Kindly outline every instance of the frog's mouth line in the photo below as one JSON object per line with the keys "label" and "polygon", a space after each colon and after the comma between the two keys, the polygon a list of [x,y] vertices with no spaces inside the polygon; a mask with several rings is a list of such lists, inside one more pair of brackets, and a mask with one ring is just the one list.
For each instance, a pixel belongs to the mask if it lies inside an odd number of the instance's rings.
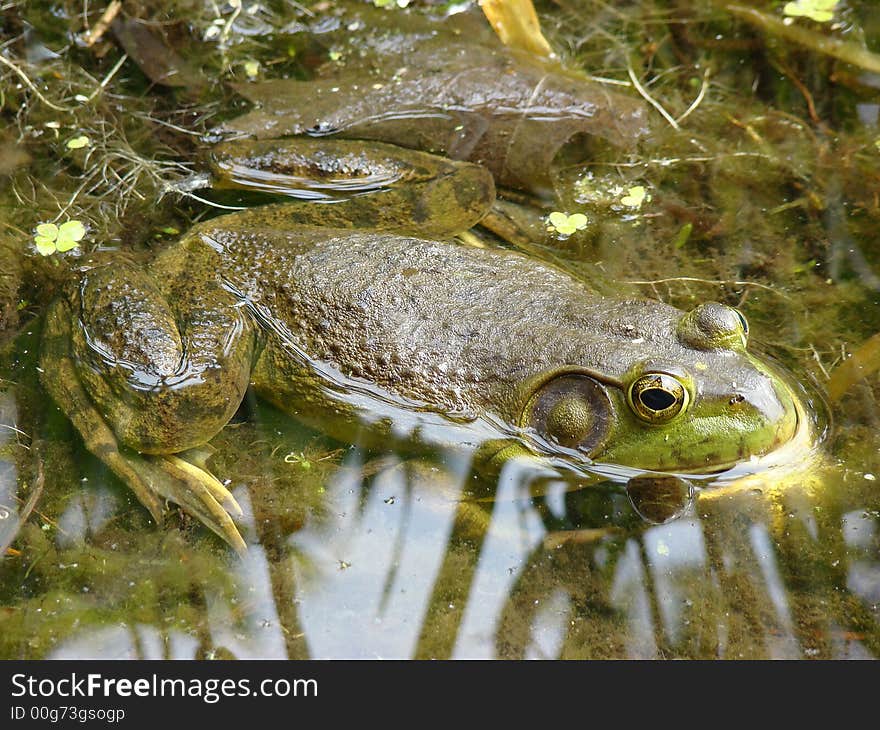
{"label": "frog's mouth line", "polygon": [[725,470],[714,473],[714,481],[726,491],[744,478],[762,473],[780,474],[803,469],[813,462],[827,433],[827,427],[822,423],[821,414],[808,412],[802,400],[796,397],[794,392],[789,388],[796,419],[795,430],[788,439],[776,444],[767,453],[736,464]]}
{"label": "frog's mouth line", "polygon": [[819,418],[810,414],[799,399],[793,398],[796,420],[795,431],[789,439],[775,446],[766,454],[743,461],[720,465],[716,469],[693,472],[682,470],[667,471],[636,468],[608,462],[595,461],[575,467],[560,454],[546,457],[551,463],[566,471],[583,471],[586,477],[600,477],[608,481],[620,484],[626,484],[635,477],[647,475],[662,475],[680,478],[696,487],[699,499],[713,499],[765,485],[782,483],[786,476],[803,472],[818,462],[820,451],[818,447],[824,434],[819,432]]}
{"label": "frog's mouth line", "polygon": [[765,453],[740,460],[735,460],[719,464],[708,469],[704,467],[693,470],[682,469],[661,473],[668,473],[703,482],[703,486],[712,487],[727,487],[744,478],[767,472],[779,472],[797,469],[812,461],[824,436],[820,415],[808,412],[803,401],[778,372],[772,370],[785,390],[794,412],[794,428],[787,438],[776,437]]}
{"label": "frog's mouth line", "polygon": [[827,427],[823,426],[819,414],[812,414],[806,410],[800,401],[794,401],[799,423],[792,437],[778,448],[763,456],[737,465],[706,483],[697,495],[699,501],[714,500],[748,492],[764,493],[768,488],[774,492],[785,489],[787,485],[800,486],[804,484],[804,478],[822,465],[820,445],[827,434]]}

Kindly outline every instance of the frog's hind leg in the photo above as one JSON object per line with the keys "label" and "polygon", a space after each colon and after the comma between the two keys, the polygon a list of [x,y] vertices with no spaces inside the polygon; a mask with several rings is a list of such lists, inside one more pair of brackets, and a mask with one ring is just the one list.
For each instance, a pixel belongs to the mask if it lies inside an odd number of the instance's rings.
{"label": "frog's hind leg", "polygon": [[141,503],[146,507],[157,522],[162,522],[162,504],[157,492],[144,483],[137,470],[120,453],[115,435],[95,408],[79,381],[76,368],[70,356],[70,311],[63,300],[56,300],[47,311],[42,341],[41,378],[43,385],[55,401],[62,409],[82,436],[87,448],[99,458],[131,488]]}
{"label": "frog's hind leg", "polygon": [[250,217],[258,217],[261,226],[287,228],[294,224],[378,230],[430,238],[447,238],[471,228],[490,211],[496,196],[493,177],[487,168],[471,163],[451,160],[428,153],[375,142],[296,138],[270,141],[239,140],[219,145],[212,157],[214,187],[269,192],[301,199],[298,203],[278,204],[240,213],[235,225],[248,226]]}
{"label": "frog's hind leg", "polygon": [[231,295],[217,287],[191,286],[189,294],[178,292],[182,310],[173,311],[152,278],[130,266],[96,269],[87,273],[78,291],[67,300],[56,300],[47,314],[42,360],[44,385],[83,436],[86,446],[129,486],[157,521],[161,521],[163,500],[173,500],[241,552],[246,547],[229,514],[242,514],[232,495],[214,476],[177,455],[208,440],[226,424],[240,403],[248,383],[255,347],[253,328]]}

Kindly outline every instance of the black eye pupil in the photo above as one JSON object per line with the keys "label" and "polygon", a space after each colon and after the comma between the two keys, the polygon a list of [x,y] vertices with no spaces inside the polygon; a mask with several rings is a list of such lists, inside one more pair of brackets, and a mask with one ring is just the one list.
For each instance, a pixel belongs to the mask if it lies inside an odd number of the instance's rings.
{"label": "black eye pupil", "polygon": [[654,411],[662,411],[672,406],[677,401],[673,394],[666,390],[658,388],[649,388],[640,392],[638,396],[642,404],[647,408]]}

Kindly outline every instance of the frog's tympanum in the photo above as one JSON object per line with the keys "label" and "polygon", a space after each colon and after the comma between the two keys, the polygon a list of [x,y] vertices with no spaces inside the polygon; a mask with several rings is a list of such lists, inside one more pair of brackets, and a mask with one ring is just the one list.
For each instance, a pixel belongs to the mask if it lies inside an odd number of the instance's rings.
{"label": "frog's tympanum", "polygon": [[[799,421],[797,397],[773,369],[748,351],[748,323],[738,310],[710,302],[684,312],[653,300],[604,298],[562,270],[507,249],[465,246],[452,237],[477,222],[493,204],[495,183],[520,187],[531,176],[518,142],[533,144],[543,125],[566,124],[565,136],[638,115],[631,100],[623,100],[624,116],[608,108],[615,99],[588,84],[545,72],[495,49],[491,68],[466,69],[458,56],[450,68],[417,77],[412,65],[396,98],[393,78],[381,86],[384,133],[367,134],[361,118],[358,136],[385,141],[238,141],[217,153],[218,167],[254,181],[353,175],[352,190],[379,189],[331,203],[278,203],[218,217],[199,224],[145,268],[118,262],[90,267],[47,314],[42,365],[46,386],[80,431],[89,449],[125,481],[158,519],[165,498],[177,502],[240,550],[245,546],[231,518],[239,509],[226,487],[190,459],[190,450],[208,442],[233,416],[248,388],[315,428],[341,440],[438,439],[470,446],[492,443],[491,453],[549,455],[580,464],[598,461],[657,471],[710,473],[773,450],[793,437]],[[446,133],[462,125],[470,134],[466,150],[407,140],[472,162],[401,149],[403,121],[421,115]],[[290,133],[351,127],[330,102],[272,116],[275,132]],[[454,108],[453,125],[437,110]]]}

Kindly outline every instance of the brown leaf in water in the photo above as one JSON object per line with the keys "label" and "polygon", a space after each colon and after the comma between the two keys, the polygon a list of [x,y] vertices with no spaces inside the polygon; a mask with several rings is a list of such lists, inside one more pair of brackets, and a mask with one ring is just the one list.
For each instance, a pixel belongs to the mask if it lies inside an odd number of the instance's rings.
{"label": "brown leaf in water", "polygon": [[552,49],[542,33],[532,0],[480,0],[480,5],[486,17],[504,44],[516,48],[541,56],[552,56]]}
{"label": "brown leaf in water", "polygon": [[143,72],[154,83],[175,88],[199,88],[205,84],[205,78],[178,54],[161,38],[155,34],[140,20],[116,17],[111,26],[115,36],[122,47]]}
{"label": "brown leaf in water", "polygon": [[30,155],[21,147],[4,140],[4,144],[0,148],[0,177],[12,174],[16,169],[25,165],[31,160]]}
{"label": "brown leaf in water", "polygon": [[850,358],[844,361],[831,372],[827,386],[827,391],[832,402],[839,400],[855,383],[869,376],[880,369],[880,332],[869,338],[856,350],[852,354]]}

